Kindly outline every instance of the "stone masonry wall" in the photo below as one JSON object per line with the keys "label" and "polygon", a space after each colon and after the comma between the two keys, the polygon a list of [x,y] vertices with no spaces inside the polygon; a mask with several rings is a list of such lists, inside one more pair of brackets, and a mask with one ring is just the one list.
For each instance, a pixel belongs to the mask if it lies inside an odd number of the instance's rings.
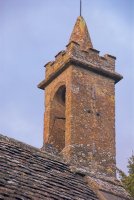
{"label": "stone masonry wall", "polygon": [[[67,158],[68,161],[74,162],[79,166],[81,165],[81,161],[83,166],[93,168],[96,172],[102,170],[100,171],[104,173],[115,174],[115,143],[114,110],[115,110],[114,105],[115,105],[114,98],[114,81],[110,79],[105,77],[81,68],[76,66],[71,66],[61,74],[48,85],[45,92],[46,98],[45,107],[44,144],[50,144],[60,152],[61,150],[63,157]],[[64,105],[60,103],[60,99],[55,102],[55,95],[58,90],[61,86],[65,86],[66,90],[66,99]],[[54,118],[58,116],[58,119]]]}
{"label": "stone masonry wall", "polygon": [[[67,162],[70,162],[80,167],[86,167],[95,173],[102,173],[111,176],[115,176],[115,117],[115,91],[114,86],[122,77],[121,75],[115,72],[115,57],[106,54],[104,57],[99,56],[99,51],[91,48],[87,49],[86,51],[81,49],[79,44],[73,41],[67,45],[66,51],[62,51],[55,56],[55,61],[46,64],[46,79],[41,82],[38,87],[45,90],[45,105],[44,128],[44,145],[47,150],[50,145],[54,152],[60,153]],[[60,91],[60,87],[64,87],[66,91],[64,95]],[[65,102],[62,101],[63,97]]]}
{"label": "stone masonry wall", "polygon": [[66,147],[63,151],[63,153],[68,160],[71,158],[72,161],[80,167],[81,166],[89,167],[95,171],[100,171],[106,174],[110,174],[115,175],[115,121],[115,105],[114,82],[108,78],[102,76],[78,67],[73,66],[72,70],[71,83],[71,124],[69,132],[65,134],[69,135],[69,139],[70,140],[66,139]]}
{"label": "stone masonry wall", "polygon": [[92,173],[103,174],[110,176],[115,176],[116,169],[115,156],[115,84],[123,78],[121,75],[115,72],[115,63],[116,57],[106,54],[104,56],[100,56],[98,50],[94,49],[88,31],[85,20],[82,16],[78,16],[77,20],[70,38],[69,43],[66,47],[66,49],[60,52],[55,56],[55,60],[50,62],[45,65],[46,70],[45,79],[37,86],[41,89],[45,90],[45,105],[44,128],[44,148],[47,150],[51,149],[52,152],[60,153],[66,161],[71,163],[79,167],[83,167],[88,168]]}

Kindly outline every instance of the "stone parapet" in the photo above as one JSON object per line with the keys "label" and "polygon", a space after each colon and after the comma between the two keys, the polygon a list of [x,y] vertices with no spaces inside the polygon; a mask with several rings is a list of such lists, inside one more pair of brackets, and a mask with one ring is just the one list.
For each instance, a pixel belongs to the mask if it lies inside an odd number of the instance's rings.
{"label": "stone parapet", "polygon": [[[104,74],[117,74],[115,71],[115,62],[116,58],[115,57],[108,54],[104,55],[104,58],[103,56],[99,56],[99,51],[95,49],[91,48],[90,48],[86,50],[81,50],[80,45],[77,43],[72,41],[66,46],[66,50],[64,51],[60,51],[55,57],[55,61],[48,62],[45,66],[46,68],[46,78],[37,86],[41,89],[44,89],[44,85],[42,85],[46,82],[50,82],[50,80],[54,75],[54,78],[56,74],[59,70],[61,74],[66,68],[66,64],[73,60],[83,63],[83,67],[85,65],[93,66],[89,68],[91,69],[92,67],[92,70],[101,72],[101,71],[106,73]],[[119,80],[122,79],[121,75]],[[118,82],[117,80],[116,82]]]}

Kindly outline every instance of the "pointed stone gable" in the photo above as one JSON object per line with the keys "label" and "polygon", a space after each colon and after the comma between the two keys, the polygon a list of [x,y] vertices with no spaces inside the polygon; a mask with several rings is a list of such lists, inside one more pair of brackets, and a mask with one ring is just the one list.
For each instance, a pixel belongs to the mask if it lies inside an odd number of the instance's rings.
{"label": "pointed stone gable", "polygon": [[80,45],[81,49],[86,50],[90,48],[94,48],[93,47],[90,37],[86,23],[83,17],[81,16],[80,15],[77,19],[77,20],[74,27],[73,31],[71,35],[70,40],[69,42],[73,42],[71,41],[78,43]]}

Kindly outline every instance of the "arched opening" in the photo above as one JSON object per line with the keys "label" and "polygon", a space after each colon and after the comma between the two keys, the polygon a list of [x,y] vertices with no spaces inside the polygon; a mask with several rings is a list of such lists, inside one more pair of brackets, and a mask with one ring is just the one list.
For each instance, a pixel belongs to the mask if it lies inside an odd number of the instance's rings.
{"label": "arched opening", "polygon": [[50,132],[51,144],[60,152],[65,146],[65,121],[66,123],[65,113],[66,95],[66,89],[65,85],[63,85],[59,87],[54,96],[52,101],[51,114],[51,120],[52,118],[51,125],[51,134]]}

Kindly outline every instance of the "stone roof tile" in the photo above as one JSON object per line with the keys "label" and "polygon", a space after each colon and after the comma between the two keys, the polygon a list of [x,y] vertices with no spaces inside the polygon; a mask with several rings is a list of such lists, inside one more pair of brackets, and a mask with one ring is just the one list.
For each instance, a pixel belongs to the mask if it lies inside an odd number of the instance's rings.
{"label": "stone roof tile", "polygon": [[68,200],[96,200],[98,199],[94,192],[90,188],[84,181],[82,177],[72,172],[67,164],[62,162],[55,156],[45,153],[38,149],[9,138],[0,135],[0,179],[0,199],[19,199],[17,200],[39,199],[52,200],[50,199],[59,200],[63,199]]}

